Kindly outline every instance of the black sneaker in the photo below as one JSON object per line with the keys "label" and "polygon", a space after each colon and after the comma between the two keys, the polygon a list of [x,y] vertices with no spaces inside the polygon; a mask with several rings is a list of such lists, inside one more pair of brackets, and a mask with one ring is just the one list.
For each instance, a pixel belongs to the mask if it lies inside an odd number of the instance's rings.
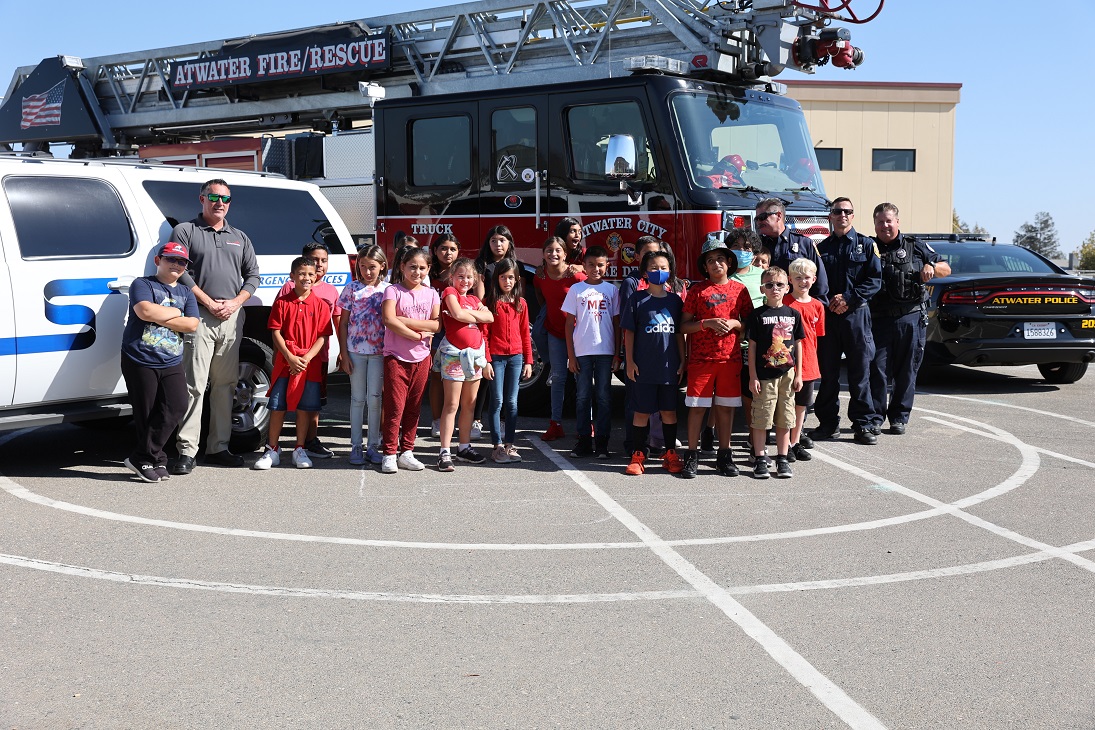
{"label": "black sneaker", "polygon": [[732,452],[730,449],[723,449],[719,448],[716,457],[716,470],[721,476],[734,477],[739,476],[739,471],[733,461]]}
{"label": "black sneaker", "polygon": [[580,438],[570,453],[571,458],[586,458],[595,454],[591,441],[587,438]]}
{"label": "black sneaker", "polygon": [[691,479],[696,477],[698,466],[698,453],[692,450],[688,450],[684,452],[683,468],[680,474],[681,478]]}
{"label": "black sneaker", "polygon": [[155,467],[155,472],[159,478],[160,481],[164,481],[170,479],[170,475],[166,465],[160,465]]}
{"label": "black sneaker", "polygon": [[809,436],[804,433],[800,434],[799,445],[801,445],[803,449],[813,449],[815,445],[813,440]]}
{"label": "black sneaker", "polygon": [[770,475],[769,468],[769,462],[767,456],[756,456],[754,459],[753,476],[757,479],[768,479]]}
{"label": "black sneaker", "polygon": [[777,456],[775,464],[776,466],[775,478],[790,478],[794,475],[788,459],[786,456]]}
{"label": "black sneaker", "polygon": [[891,422],[889,430],[889,433],[893,435],[904,435],[906,432],[907,423],[903,422]]}
{"label": "black sneaker", "polygon": [[481,454],[474,450],[471,446],[467,446],[467,447],[460,449],[456,452],[456,458],[461,461],[475,464],[479,464],[485,462],[485,457]]}
{"label": "black sneaker", "polygon": [[788,460],[793,462],[797,460],[806,461],[810,461],[813,457],[806,448],[800,443],[799,443],[792,446],[788,455]]}
{"label": "black sneaker", "polygon": [[142,480],[149,483],[156,483],[160,481],[160,478],[156,471],[156,466],[146,463],[133,463],[128,457],[124,459],[123,464],[134,473]]}
{"label": "black sneaker", "polygon": [[873,445],[877,444],[877,436],[869,430],[865,428],[856,430],[853,439],[855,443],[862,445]]}
{"label": "black sneaker", "polygon": [[832,440],[839,436],[839,427],[820,426],[810,431],[808,437],[814,441]]}
{"label": "black sneaker", "polygon": [[704,427],[701,433],[700,453],[715,453],[714,436],[714,431],[713,427]]}
{"label": "black sneaker", "polygon": [[322,444],[317,437],[305,443],[305,448],[308,455],[313,458],[324,459],[329,459],[334,457],[334,452]]}
{"label": "black sneaker", "polygon": [[437,465],[438,471],[443,472],[450,472],[454,471],[454,464],[451,456],[448,451],[444,451],[439,455]]}

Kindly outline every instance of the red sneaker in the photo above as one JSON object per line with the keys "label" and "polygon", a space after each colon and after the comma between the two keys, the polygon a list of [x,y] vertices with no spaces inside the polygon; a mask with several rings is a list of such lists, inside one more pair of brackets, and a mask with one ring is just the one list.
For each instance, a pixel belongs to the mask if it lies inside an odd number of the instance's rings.
{"label": "red sneaker", "polygon": [[680,474],[683,470],[683,463],[675,449],[668,449],[663,457],[663,466],[670,474]]}
{"label": "red sneaker", "polygon": [[644,464],[645,458],[644,454],[640,451],[634,452],[629,465],[625,470],[625,474],[630,475],[641,475],[645,473],[645,468]]}
{"label": "red sneaker", "polygon": [[561,424],[550,420],[548,429],[546,431],[540,438],[544,441],[551,441],[564,438],[565,434]]}

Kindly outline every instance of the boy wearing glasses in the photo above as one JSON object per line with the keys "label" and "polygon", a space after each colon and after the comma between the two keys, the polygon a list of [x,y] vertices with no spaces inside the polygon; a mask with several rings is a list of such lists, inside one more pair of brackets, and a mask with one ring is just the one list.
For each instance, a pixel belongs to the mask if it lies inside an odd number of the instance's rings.
{"label": "boy wearing glasses", "polygon": [[792,472],[788,457],[790,431],[796,424],[795,395],[802,387],[802,341],[805,335],[801,317],[798,311],[782,302],[789,289],[787,273],[781,268],[771,267],[762,275],[762,286],[765,292],[765,303],[751,313],[747,321],[746,334],[749,341],[748,368],[753,401],[750,433],[754,456],[754,478],[768,479],[770,470],[765,442],[767,430],[775,424],[777,449],[776,478],[791,478]]}
{"label": "boy wearing glasses", "polygon": [[130,313],[123,332],[121,347],[121,370],[130,397],[136,433],[136,444],[123,464],[145,482],[155,483],[168,478],[165,445],[186,411],[188,392],[183,357],[183,334],[195,332],[198,326],[197,302],[190,288],[178,282],[190,263],[188,248],[179,243],[170,242],[163,245],[155,259],[156,275],[135,279],[129,287]]}

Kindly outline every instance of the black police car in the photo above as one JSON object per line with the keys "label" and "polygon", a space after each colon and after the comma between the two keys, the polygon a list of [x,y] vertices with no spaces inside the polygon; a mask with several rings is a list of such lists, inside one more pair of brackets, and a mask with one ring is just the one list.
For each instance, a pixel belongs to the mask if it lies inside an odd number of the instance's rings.
{"label": "black police car", "polygon": [[1035,364],[1047,382],[1062,384],[1078,381],[1095,358],[1095,279],[1072,275],[1030,249],[977,236],[917,235],[931,245],[952,267],[952,275],[932,280],[929,285],[929,319],[924,363],[928,365],[955,364],[974,366]]}

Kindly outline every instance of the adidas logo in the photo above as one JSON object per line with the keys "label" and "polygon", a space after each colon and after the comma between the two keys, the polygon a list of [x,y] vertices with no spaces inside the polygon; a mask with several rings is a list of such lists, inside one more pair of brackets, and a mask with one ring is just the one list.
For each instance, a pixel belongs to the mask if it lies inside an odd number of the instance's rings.
{"label": "adidas logo", "polygon": [[671,334],[675,334],[676,330],[675,323],[669,311],[664,309],[653,313],[652,312],[650,322],[645,328],[645,332],[649,334],[666,333]]}

